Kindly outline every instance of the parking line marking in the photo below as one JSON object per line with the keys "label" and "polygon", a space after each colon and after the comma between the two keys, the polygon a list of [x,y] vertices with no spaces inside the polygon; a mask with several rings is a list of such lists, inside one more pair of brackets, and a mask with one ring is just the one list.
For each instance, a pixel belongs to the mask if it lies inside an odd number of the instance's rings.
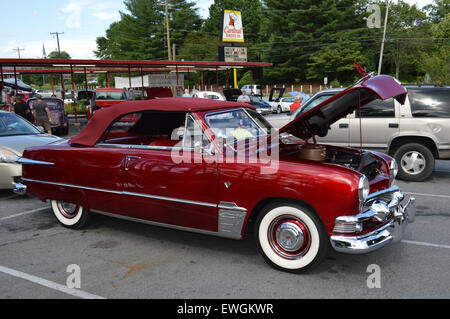
{"label": "parking line marking", "polygon": [[0,272],[16,277],[21,278],[26,280],[40,285],[55,290],[77,297],[84,299],[106,299],[106,298],[85,292],[81,290],[71,288],[45,279],[24,273],[10,268],[6,267],[0,265]]}
{"label": "parking line marking", "polygon": [[49,209],[49,207],[44,207],[36,209],[33,210],[20,213],[4,217],[0,218],[0,220],[4,220],[11,219],[17,217],[34,213],[42,211]]}
{"label": "parking line marking", "polygon": [[402,240],[401,242],[403,243],[416,245],[425,246],[431,247],[442,248],[450,249],[450,245],[433,244],[433,243],[420,242],[407,240]]}
{"label": "parking line marking", "polygon": [[440,195],[434,194],[418,193],[408,192],[404,192],[404,193],[409,195],[426,196],[433,197],[446,198],[450,199],[450,195]]}

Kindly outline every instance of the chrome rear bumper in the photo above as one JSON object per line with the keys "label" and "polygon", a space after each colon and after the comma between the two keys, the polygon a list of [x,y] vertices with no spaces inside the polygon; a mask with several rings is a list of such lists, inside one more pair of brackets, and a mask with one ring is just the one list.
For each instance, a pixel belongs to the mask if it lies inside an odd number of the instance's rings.
{"label": "chrome rear bumper", "polygon": [[[393,211],[394,216],[390,222],[371,232],[361,235],[343,235],[337,234],[330,237],[331,244],[335,251],[350,254],[362,254],[370,252],[382,247],[391,242],[399,242],[403,237],[404,232],[408,224],[414,221],[416,213],[415,202],[415,198],[411,197],[405,204],[400,203],[405,199],[403,195],[400,191],[396,191],[393,195],[393,200],[389,203],[385,203],[379,201],[368,210],[361,214],[348,218],[354,222],[359,221],[365,218],[376,218],[385,214],[386,210]],[[336,222],[343,221],[339,217]]]}
{"label": "chrome rear bumper", "polygon": [[25,195],[27,190],[27,186],[21,183],[17,183],[19,184],[16,184],[13,190],[14,193],[18,195]]}

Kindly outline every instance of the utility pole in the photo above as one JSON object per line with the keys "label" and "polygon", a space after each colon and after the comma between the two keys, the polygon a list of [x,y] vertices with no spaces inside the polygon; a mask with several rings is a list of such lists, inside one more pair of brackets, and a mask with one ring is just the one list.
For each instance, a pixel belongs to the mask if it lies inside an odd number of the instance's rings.
{"label": "utility pole", "polygon": [[381,73],[381,71],[383,56],[384,46],[385,42],[387,25],[389,8],[390,4],[390,1],[388,0],[387,2],[385,19],[384,24],[384,29],[382,41],[380,52],[379,64],[378,69],[378,75],[382,74]]}
{"label": "utility pole", "polygon": [[13,49],[15,52],[16,50],[18,54],[18,58],[21,59],[20,51],[24,51],[26,49],[22,49],[18,47],[18,48]]}
{"label": "utility pole", "polygon": [[166,26],[167,38],[168,56],[168,60],[171,61],[172,61],[171,47],[170,36],[169,18],[168,11],[168,0],[165,0],[165,14]]}
{"label": "utility pole", "polygon": [[61,58],[60,44],[59,39],[59,35],[63,35],[65,33],[63,32],[56,32],[52,33],[49,34],[53,35],[56,35],[57,41],[58,50],[59,58]]}

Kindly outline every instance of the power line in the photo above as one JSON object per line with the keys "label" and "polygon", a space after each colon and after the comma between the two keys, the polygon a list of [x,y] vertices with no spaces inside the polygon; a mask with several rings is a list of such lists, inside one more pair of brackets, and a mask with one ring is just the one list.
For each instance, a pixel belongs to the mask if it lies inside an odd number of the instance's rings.
{"label": "power line", "polygon": [[57,46],[58,50],[59,58],[61,58],[61,53],[60,46],[59,35],[63,35],[65,33],[63,32],[52,32],[54,33],[50,33],[50,35],[56,35],[57,41]]}

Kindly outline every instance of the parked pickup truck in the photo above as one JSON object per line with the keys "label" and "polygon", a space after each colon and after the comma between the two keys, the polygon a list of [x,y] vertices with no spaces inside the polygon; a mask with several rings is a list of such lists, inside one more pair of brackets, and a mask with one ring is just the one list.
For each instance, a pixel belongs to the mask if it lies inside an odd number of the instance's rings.
{"label": "parked pickup truck", "polygon": [[[401,106],[398,102],[392,99],[384,101],[376,100],[362,107],[361,112],[362,132],[360,132],[360,114],[359,109],[334,123],[326,136],[317,138],[320,143],[325,143],[341,146],[360,147],[360,135],[362,135],[362,147],[386,153],[394,157],[397,161],[399,168],[398,178],[410,181],[424,181],[433,173],[435,159],[450,159],[450,87],[418,86],[404,85],[409,90],[405,105]],[[337,88],[324,90],[317,93],[293,114],[282,114],[265,117],[274,127],[281,128],[289,122],[344,89]]]}

